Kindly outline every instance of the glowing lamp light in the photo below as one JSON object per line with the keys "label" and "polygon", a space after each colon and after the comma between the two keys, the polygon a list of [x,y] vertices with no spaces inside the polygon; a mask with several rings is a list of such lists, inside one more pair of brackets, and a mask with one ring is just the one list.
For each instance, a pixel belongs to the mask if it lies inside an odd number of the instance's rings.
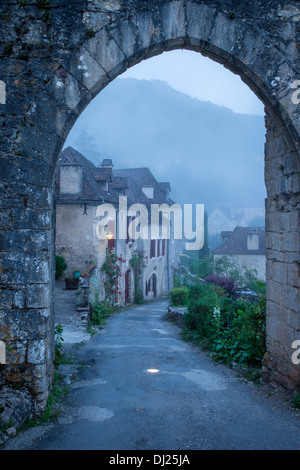
{"label": "glowing lamp light", "polygon": [[107,240],[111,240],[113,237],[113,233],[111,232],[107,232],[106,236]]}
{"label": "glowing lamp light", "polygon": [[151,369],[147,369],[147,372],[154,374],[154,373],[158,373],[159,371],[160,370],[153,368],[149,368]]}

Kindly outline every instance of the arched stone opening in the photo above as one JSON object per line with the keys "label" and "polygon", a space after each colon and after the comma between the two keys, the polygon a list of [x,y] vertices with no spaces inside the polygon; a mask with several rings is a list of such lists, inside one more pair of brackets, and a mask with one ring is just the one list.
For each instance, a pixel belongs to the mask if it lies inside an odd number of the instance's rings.
{"label": "arched stone opening", "polygon": [[[7,345],[6,362],[1,371],[1,382],[6,385],[17,382],[29,390],[34,399],[35,413],[44,408],[53,374],[52,362],[54,349],[53,330],[54,247],[55,205],[53,198],[55,166],[66,137],[79,115],[97,94],[121,73],[139,61],[176,48],[191,49],[201,53],[222,64],[241,77],[266,106],[265,180],[267,189],[266,210],[267,252],[267,353],[265,360],[265,374],[289,388],[299,388],[300,378],[298,366],[292,363],[292,342],[299,339],[299,197],[300,189],[299,138],[300,129],[299,110],[292,97],[295,92],[293,85],[296,80],[298,10],[292,1],[283,7],[277,2],[243,4],[216,2],[213,7],[209,1],[173,0],[168,2],[103,0],[78,2],[75,7],[68,1],[52,10],[52,22],[47,23],[35,6],[17,10],[12,5],[11,32],[19,19],[29,12],[28,29],[20,43],[33,52],[25,62],[16,46],[4,57],[3,80],[6,85],[6,103],[1,109],[3,136],[0,164],[1,174],[1,209],[2,213],[0,267],[2,293],[0,339]],[[45,34],[51,47],[46,52]]]}

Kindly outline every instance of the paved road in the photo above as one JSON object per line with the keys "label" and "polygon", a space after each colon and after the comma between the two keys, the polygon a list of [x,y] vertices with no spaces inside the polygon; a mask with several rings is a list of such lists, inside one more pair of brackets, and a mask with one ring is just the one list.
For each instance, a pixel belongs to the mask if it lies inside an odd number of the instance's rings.
{"label": "paved road", "polygon": [[[230,369],[213,363],[200,349],[182,341],[177,327],[163,318],[168,304],[164,300],[117,313],[109,318],[101,334],[95,336],[79,350],[78,358],[85,363],[78,379],[72,383],[64,412],[55,424],[33,429],[19,438],[18,448],[36,449],[52,449],[164,450],[233,449],[300,449],[300,417],[295,416],[287,409],[274,405],[274,401],[259,391],[255,385],[241,382]],[[159,370],[155,373],[146,371],[153,368]]]}

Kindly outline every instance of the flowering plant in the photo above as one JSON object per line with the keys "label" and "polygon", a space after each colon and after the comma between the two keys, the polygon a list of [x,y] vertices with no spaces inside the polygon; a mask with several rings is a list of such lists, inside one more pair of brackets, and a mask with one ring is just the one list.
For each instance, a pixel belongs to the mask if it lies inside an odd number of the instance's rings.
{"label": "flowering plant", "polygon": [[106,274],[106,279],[104,283],[105,288],[106,298],[112,303],[112,298],[115,293],[122,294],[118,286],[118,281],[117,283],[118,278],[122,276],[121,267],[121,263],[126,261],[120,256],[118,257],[115,253],[109,250],[109,247],[106,252],[106,259],[102,266],[101,270]]}

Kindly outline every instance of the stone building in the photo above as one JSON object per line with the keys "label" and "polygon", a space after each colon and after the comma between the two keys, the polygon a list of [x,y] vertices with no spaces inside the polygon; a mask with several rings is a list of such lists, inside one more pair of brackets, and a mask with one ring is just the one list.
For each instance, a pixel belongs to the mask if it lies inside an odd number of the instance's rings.
{"label": "stone building", "polygon": [[143,272],[142,281],[142,289],[144,298],[148,300],[155,297],[166,294],[173,286],[173,269],[177,267],[177,242],[174,238],[172,223],[172,218],[170,221],[170,239],[163,239],[161,233],[159,238],[151,239],[151,230],[150,226],[151,218],[151,206],[155,204],[159,205],[166,204],[170,207],[174,202],[169,195],[171,189],[169,182],[157,182],[151,172],[148,168],[136,168],[130,169],[115,170],[114,175],[118,180],[118,184],[121,179],[127,182],[127,187],[124,193],[128,199],[128,207],[138,202],[148,208],[148,239],[140,239],[132,243],[126,244],[121,240],[117,240],[118,248],[117,252],[126,259],[126,264],[130,257],[128,250],[133,244],[132,249],[139,249],[144,251],[147,258],[146,266]]}
{"label": "stone building", "polygon": [[266,253],[265,232],[265,228],[235,227],[234,231],[222,231],[221,234],[223,242],[221,246],[212,251],[215,258],[226,256],[234,256],[238,263],[242,272],[246,268],[250,270],[256,269],[257,273],[257,277],[261,280],[265,281],[266,277]]}
{"label": "stone building", "polygon": [[[100,167],[96,167],[80,153],[71,147],[67,147],[61,154],[56,175],[56,254],[64,257],[67,264],[65,275],[71,276],[74,271],[80,271],[82,275],[88,276],[95,292],[95,288],[100,300],[105,298],[105,277],[101,270],[102,265],[106,258],[106,251],[108,247],[122,260],[121,267],[121,274],[115,294],[115,304],[122,305],[132,302],[134,298],[134,279],[130,261],[135,250],[143,251],[146,260],[140,283],[141,292],[146,300],[167,293],[172,285],[172,267],[176,262],[175,240],[171,239],[162,239],[161,235],[155,239],[150,239],[151,204],[173,204],[169,196],[170,186],[168,182],[158,183],[148,168],[140,168],[121,170],[113,170],[112,160],[104,159]],[[129,225],[137,216],[127,214],[127,238],[119,237],[119,197],[126,197],[127,209],[131,208],[134,204],[141,204],[147,208],[148,239],[131,238],[128,231]],[[114,207],[116,212],[116,218],[108,221],[106,229],[108,236],[101,239],[97,230],[100,219],[96,209],[103,204],[108,204]]]}

